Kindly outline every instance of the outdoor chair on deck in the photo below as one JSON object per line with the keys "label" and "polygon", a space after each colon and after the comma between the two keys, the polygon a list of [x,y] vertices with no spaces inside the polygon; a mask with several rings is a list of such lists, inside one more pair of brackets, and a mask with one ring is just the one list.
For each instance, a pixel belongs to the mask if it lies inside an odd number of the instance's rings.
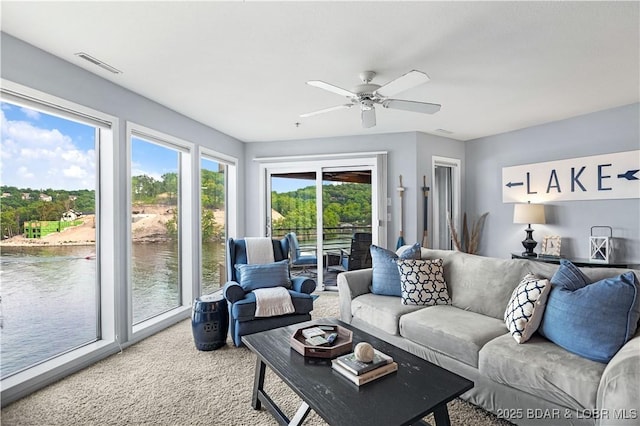
{"label": "outdoor chair on deck", "polygon": [[340,248],[340,258],[339,265],[330,267],[330,270],[342,272],[368,268],[372,268],[372,260],[370,252],[370,247],[372,243],[372,233],[354,233],[352,237],[350,251],[348,252]]}
{"label": "outdoor chair on deck", "polygon": [[303,255],[295,232],[289,232],[285,237],[288,242],[290,253],[291,268],[300,268],[298,275],[305,274],[313,276],[317,274],[309,269],[312,267],[317,268],[318,260],[317,256],[313,255]]}
{"label": "outdoor chair on deck", "polygon": [[[241,336],[310,320],[310,313],[313,309],[313,299],[311,294],[316,288],[316,281],[303,276],[291,278],[289,274],[288,248],[288,241],[284,239],[280,240],[270,239],[274,262],[260,263],[252,263],[248,262],[247,241],[243,239],[235,240],[230,237],[227,241],[227,268],[229,280],[224,287],[224,295],[229,305],[229,331],[235,346],[242,346]],[[260,316],[265,313],[257,312],[256,289],[283,287],[290,296],[293,311],[287,314],[271,316]]]}

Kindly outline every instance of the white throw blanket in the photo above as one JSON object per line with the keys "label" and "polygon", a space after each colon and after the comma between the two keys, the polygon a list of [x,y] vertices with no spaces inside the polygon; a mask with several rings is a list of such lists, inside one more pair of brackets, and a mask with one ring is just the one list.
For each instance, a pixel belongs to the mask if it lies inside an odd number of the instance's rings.
{"label": "white throw blanket", "polygon": [[263,288],[252,290],[256,298],[256,304],[255,317],[265,317],[278,316],[296,312],[295,311],[290,295],[286,288],[282,287],[273,287],[271,288]]}
{"label": "white throw blanket", "polygon": [[247,262],[249,264],[263,264],[272,263],[275,261],[274,256],[272,242],[271,238],[265,237],[245,237],[246,246]]}

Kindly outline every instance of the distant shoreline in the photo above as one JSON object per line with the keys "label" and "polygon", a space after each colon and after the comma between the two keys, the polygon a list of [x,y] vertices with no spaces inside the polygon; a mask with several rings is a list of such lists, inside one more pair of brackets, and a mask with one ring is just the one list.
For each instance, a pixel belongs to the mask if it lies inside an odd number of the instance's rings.
{"label": "distant shoreline", "polygon": [[85,241],[83,242],[59,242],[37,241],[29,242],[2,240],[0,243],[0,247],[44,247],[67,246],[95,246],[96,242]]}
{"label": "distant shoreline", "polygon": [[[96,246],[96,241],[68,241],[60,242],[44,241],[35,238],[33,239],[27,239],[16,241],[10,241],[13,239],[0,240],[0,247],[45,247],[68,246]],[[141,238],[135,238],[131,241],[134,243],[142,243],[146,244],[153,243],[163,243],[172,241],[171,238],[164,238],[160,237],[156,238],[143,237]]]}

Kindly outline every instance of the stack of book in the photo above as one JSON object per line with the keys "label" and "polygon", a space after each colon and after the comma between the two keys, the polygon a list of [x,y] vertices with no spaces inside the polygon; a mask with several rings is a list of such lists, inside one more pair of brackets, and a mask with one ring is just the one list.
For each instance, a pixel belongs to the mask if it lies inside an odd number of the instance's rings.
{"label": "stack of book", "polygon": [[357,360],[353,352],[339,357],[332,361],[332,368],[349,380],[359,386],[384,376],[398,370],[398,364],[393,361],[392,357],[379,351],[374,348],[374,358],[372,362],[366,363]]}

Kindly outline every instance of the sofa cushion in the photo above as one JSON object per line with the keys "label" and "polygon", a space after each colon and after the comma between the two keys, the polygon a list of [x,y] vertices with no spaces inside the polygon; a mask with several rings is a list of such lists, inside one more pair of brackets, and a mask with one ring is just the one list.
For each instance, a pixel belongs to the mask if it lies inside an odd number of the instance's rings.
{"label": "sofa cushion", "polygon": [[389,250],[371,244],[370,251],[372,258],[372,264],[373,272],[371,292],[375,294],[401,297],[400,278],[396,263],[396,259],[418,259],[420,255],[420,247],[418,243],[405,250],[399,255]]}
{"label": "sofa cushion", "polygon": [[392,296],[383,296],[367,293],[357,297],[351,301],[351,310],[353,317],[361,320],[378,328],[387,333],[394,335],[399,335],[399,321],[401,316],[419,309],[424,309],[424,306],[406,305],[401,304],[399,298]]}
{"label": "sofa cushion", "polygon": [[640,300],[636,278],[632,271],[617,276],[579,287],[577,283],[571,281],[569,288],[554,286],[549,296],[540,331],[548,339],[571,352],[591,360],[605,363],[609,361],[622,346],[635,334],[640,316]]}
{"label": "sofa cushion", "polygon": [[447,305],[451,303],[444,277],[443,264],[442,259],[430,260],[416,260],[412,259],[404,260],[398,259],[396,262],[398,267],[401,285],[401,303],[407,305],[424,305],[428,306],[437,305]]}
{"label": "sofa cushion", "polygon": [[282,260],[282,261],[264,264],[236,264],[235,267],[239,283],[245,291],[251,291],[260,288],[265,288],[282,286],[286,288],[291,288],[291,283],[289,275],[289,271],[288,260]]}
{"label": "sofa cushion", "polygon": [[539,327],[544,311],[548,294],[551,288],[551,285],[548,280],[539,278],[532,274],[527,274],[513,292],[504,314],[504,320],[511,334],[517,343],[525,343]]}
{"label": "sofa cushion", "polygon": [[[236,302],[231,306],[232,317],[241,322],[255,320],[255,313],[256,301],[254,293],[248,292],[243,299]],[[288,290],[295,310],[295,314],[309,314],[313,309],[313,299],[311,295],[297,292],[292,290]],[[265,318],[260,318],[261,320]]]}
{"label": "sofa cushion", "polygon": [[529,272],[528,260],[519,260],[490,258],[458,252],[450,252],[439,250],[422,249],[422,258],[433,259],[442,258],[445,276],[453,306],[466,310],[490,316],[503,321],[504,312],[513,290],[524,276]]}
{"label": "sofa cushion", "polygon": [[488,342],[480,351],[478,369],[495,382],[507,385],[550,401],[554,401],[575,410],[596,407],[596,396],[598,387],[605,365],[575,355],[536,334],[525,345],[519,345],[507,334]]}
{"label": "sofa cushion", "polygon": [[416,343],[477,368],[478,364],[478,353],[485,344],[496,337],[508,333],[504,321],[451,306],[438,305],[425,308],[402,316],[400,320],[400,335]]}

